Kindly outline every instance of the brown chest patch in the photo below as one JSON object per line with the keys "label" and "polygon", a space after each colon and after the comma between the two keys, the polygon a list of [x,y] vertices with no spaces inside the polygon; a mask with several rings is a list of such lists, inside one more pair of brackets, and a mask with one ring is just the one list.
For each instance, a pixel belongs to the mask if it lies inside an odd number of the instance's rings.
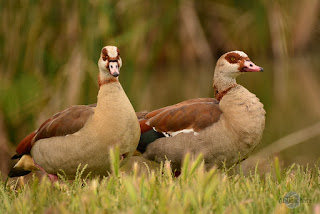
{"label": "brown chest patch", "polygon": [[215,85],[214,87],[215,97],[219,102],[223,97],[223,96],[227,94],[232,88],[236,87],[236,85],[234,85],[230,87],[223,91],[218,91],[217,87]]}
{"label": "brown chest patch", "polygon": [[100,77],[100,73],[99,76],[98,82],[99,86],[99,89],[102,85],[114,82],[118,82],[118,79],[114,78],[109,79],[105,80],[101,80]]}

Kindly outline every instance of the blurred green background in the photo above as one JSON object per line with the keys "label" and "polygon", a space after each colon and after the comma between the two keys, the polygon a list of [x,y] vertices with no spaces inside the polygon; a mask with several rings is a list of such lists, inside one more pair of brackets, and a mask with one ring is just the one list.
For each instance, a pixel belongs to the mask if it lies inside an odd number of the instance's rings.
{"label": "blurred green background", "polygon": [[[284,164],[295,162],[303,164],[318,162],[320,155],[320,73],[320,45],[319,0],[247,0],[243,1],[231,0],[114,0],[67,1],[63,0],[48,1],[26,0],[0,0],[0,158],[0,169],[5,175],[12,163],[9,159],[14,153],[15,146],[30,132],[53,114],[71,105],[95,103],[98,89],[97,78],[98,71],[97,62],[102,47],[106,45],[118,45],[123,61],[120,80],[136,111],[151,110],[195,97],[213,97],[212,78],[216,60],[224,53],[231,50],[242,50],[248,54],[252,61],[265,69],[265,73],[254,73],[241,76],[238,81],[261,99],[267,112],[266,127],[263,138],[255,153],[259,160],[271,155],[278,155]],[[244,164],[254,163],[255,158],[249,158]]]}

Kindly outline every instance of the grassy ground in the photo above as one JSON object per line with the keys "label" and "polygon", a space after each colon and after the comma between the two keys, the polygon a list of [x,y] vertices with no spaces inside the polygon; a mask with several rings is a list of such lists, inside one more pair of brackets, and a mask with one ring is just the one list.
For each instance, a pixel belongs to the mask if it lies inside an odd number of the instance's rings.
{"label": "grassy ground", "polygon": [[[145,174],[139,174],[139,166],[135,164],[131,173],[121,173],[116,162],[113,166],[113,172],[109,177],[101,179],[80,179],[81,170],[74,182],[61,181],[52,185],[45,176],[40,182],[36,177],[24,185],[18,187],[17,182],[10,181],[7,189],[1,181],[0,190],[0,213],[124,213],[226,213],[309,213],[320,208],[320,176],[319,167],[305,168],[295,165],[281,171],[277,158],[272,165],[272,173],[260,174],[257,169],[246,177],[242,172],[233,176],[225,170],[213,169],[209,172],[204,171],[200,158],[192,162],[187,156],[181,175],[173,179],[169,162],[164,163],[158,170],[151,170]],[[301,203],[296,209],[290,209],[281,201],[288,191],[294,191],[300,195]]]}

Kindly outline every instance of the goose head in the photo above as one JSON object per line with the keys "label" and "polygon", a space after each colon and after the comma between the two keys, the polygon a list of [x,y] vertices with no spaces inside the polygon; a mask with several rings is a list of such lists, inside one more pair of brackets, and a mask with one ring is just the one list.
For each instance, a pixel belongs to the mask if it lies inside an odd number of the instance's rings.
{"label": "goose head", "polygon": [[230,51],[232,52],[228,52],[221,56],[217,62],[215,71],[215,75],[219,75],[231,77],[235,78],[235,77],[246,72],[256,72],[263,71],[263,68],[256,65],[249,58],[247,54],[241,51]]}
{"label": "goose head", "polygon": [[215,93],[220,92],[226,90],[231,87],[234,87],[236,84],[236,77],[240,75],[241,74],[249,72],[258,72],[263,71],[263,68],[256,65],[249,58],[247,54],[241,51],[232,51],[226,53],[219,58],[217,62],[214,74],[214,78],[213,83],[215,91]]}
{"label": "goose head", "polygon": [[116,78],[120,75],[120,69],[122,65],[122,62],[118,48],[114,46],[106,46],[102,48],[100,56],[98,63],[98,65],[100,72],[100,79],[102,80]]}

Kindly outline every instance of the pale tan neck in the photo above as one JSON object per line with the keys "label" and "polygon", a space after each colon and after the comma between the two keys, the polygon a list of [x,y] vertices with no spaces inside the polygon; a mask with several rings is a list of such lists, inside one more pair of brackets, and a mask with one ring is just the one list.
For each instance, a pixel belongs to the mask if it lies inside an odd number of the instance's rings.
{"label": "pale tan neck", "polygon": [[215,94],[216,99],[221,100],[224,95],[232,88],[236,87],[238,84],[237,85],[236,80],[234,77],[230,77],[222,75],[221,75],[217,72],[215,72],[213,83],[214,94]]}
{"label": "pale tan neck", "polygon": [[104,108],[107,106],[112,105],[115,101],[119,99],[119,95],[124,93],[123,89],[121,85],[118,81],[114,82],[109,82],[102,85],[100,87],[97,98],[97,109]]}

